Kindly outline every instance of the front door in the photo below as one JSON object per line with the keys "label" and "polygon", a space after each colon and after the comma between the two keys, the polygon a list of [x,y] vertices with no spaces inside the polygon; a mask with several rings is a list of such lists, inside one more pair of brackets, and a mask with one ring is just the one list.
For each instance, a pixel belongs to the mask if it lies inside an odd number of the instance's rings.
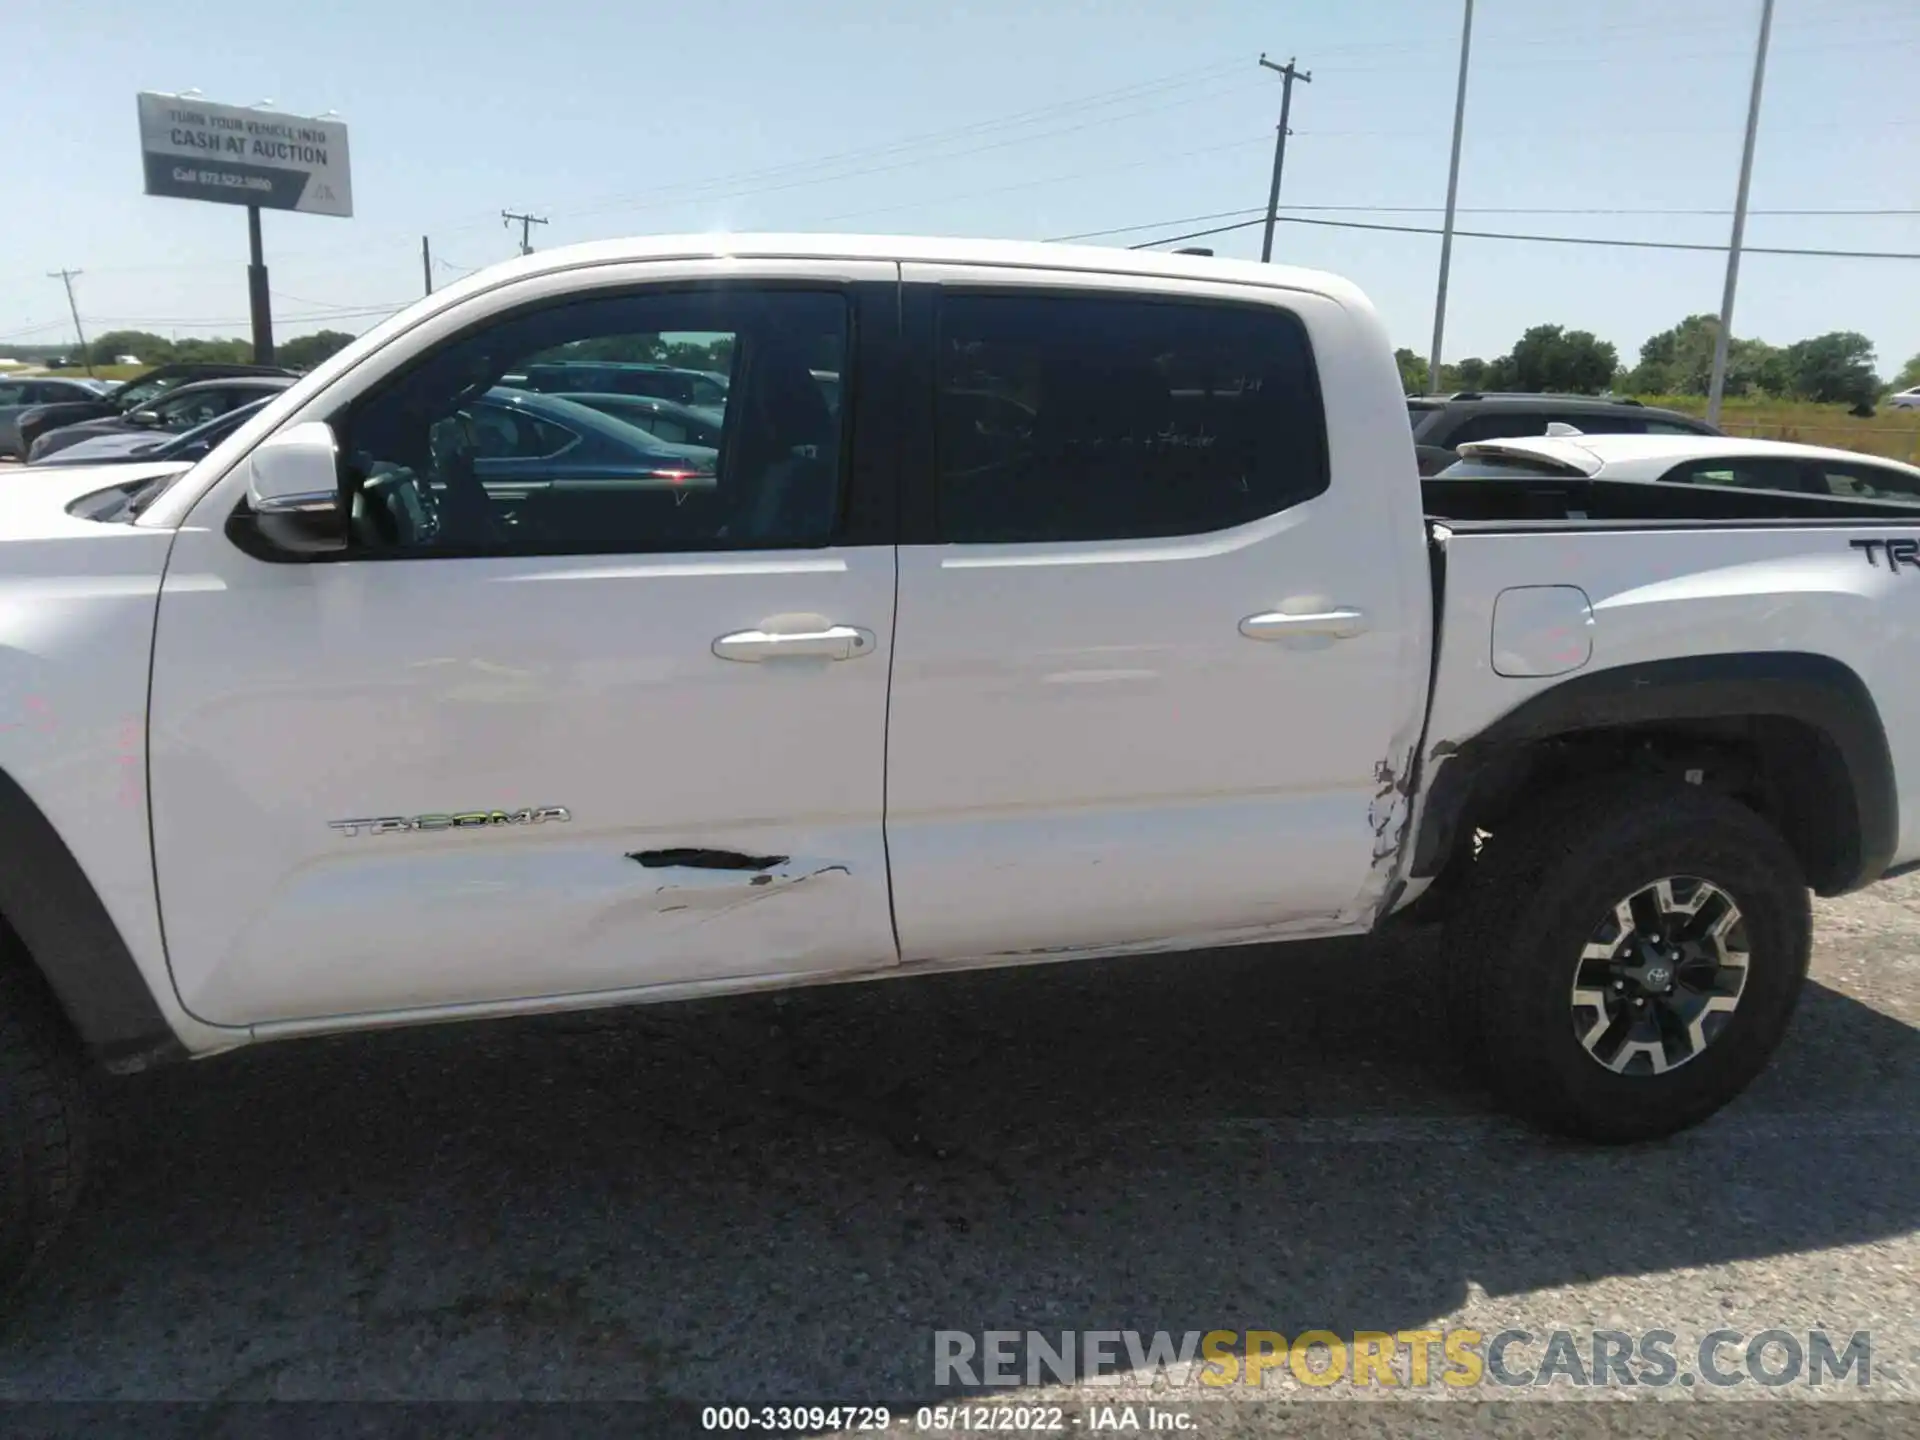
{"label": "front door", "polygon": [[[677,283],[545,295],[468,327],[449,320],[338,407],[316,402],[334,428],[354,512],[352,549],[316,563],[244,552],[224,531],[236,494],[225,481],[202,501],[178,539],[162,593],[151,705],[153,827],[169,960],[188,1010],[231,1025],[482,1005],[780,974],[863,970],[896,961],[880,822],[896,557],[885,536],[863,532],[848,485],[866,441],[823,376],[855,376],[865,342],[892,322],[895,268],[882,265],[781,266],[777,282],[735,263],[720,281],[678,265]],[[604,412],[500,385],[532,362],[572,359],[719,372],[730,376],[719,447],[672,447]]]}
{"label": "front door", "polygon": [[1395,784],[1416,737],[1427,632],[1426,565],[1415,499],[1393,500],[1388,486],[1416,487],[1404,433],[1354,416],[1329,428],[1321,411],[1379,391],[1371,371],[1348,387],[1356,327],[1326,298],[1212,285],[1178,298],[1038,274],[906,266],[908,314],[931,311],[922,345],[934,350],[932,441],[903,511],[924,533],[902,547],[891,720],[887,826],[900,948],[907,961],[1168,945],[1346,928],[1364,913],[1393,843]]}

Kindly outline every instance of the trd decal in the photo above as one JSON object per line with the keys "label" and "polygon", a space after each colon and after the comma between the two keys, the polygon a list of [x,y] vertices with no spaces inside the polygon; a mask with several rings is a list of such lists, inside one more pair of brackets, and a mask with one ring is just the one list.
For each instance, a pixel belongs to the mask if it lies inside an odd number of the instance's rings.
{"label": "trd decal", "polygon": [[1920,571],[1920,539],[1906,538],[1891,539],[1855,540],[1849,542],[1851,548],[1864,551],[1871,566],[1878,568],[1880,563],[1879,554],[1884,551],[1888,570],[1897,572],[1903,564]]}
{"label": "trd decal", "polygon": [[564,807],[527,807],[514,810],[493,810],[407,816],[367,817],[328,822],[329,827],[348,836],[393,834],[420,831],[441,831],[459,829],[476,829],[571,821],[570,811]]}

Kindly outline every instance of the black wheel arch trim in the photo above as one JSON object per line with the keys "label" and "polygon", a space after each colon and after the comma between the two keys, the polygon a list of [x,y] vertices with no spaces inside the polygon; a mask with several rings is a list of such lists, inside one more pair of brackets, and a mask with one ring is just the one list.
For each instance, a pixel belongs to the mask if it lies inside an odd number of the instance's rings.
{"label": "black wheel arch trim", "polygon": [[1432,748],[1434,767],[1408,873],[1413,879],[1437,876],[1452,857],[1478,784],[1496,762],[1535,742],[1591,731],[1683,721],[1772,717],[1800,722],[1824,734],[1832,743],[1843,771],[1852,813],[1827,873],[1816,877],[1815,891],[1826,896],[1842,894],[1881,879],[1899,843],[1898,790],[1885,729],[1871,691],[1854,670],[1829,656],[1785,651],[1728,653],[1635,663],[1576,675],[1528,698],[1467,741]]}
{"label": "black wheel arch trim", "polygon": [[186,1054],[100,898],[57,830],[12,777],[0,770],[0,832],[8,846],[7,864],[0,866],[0,913],[48,984],[83,1044],[98,1062],[117,1072],[136,1070]]}

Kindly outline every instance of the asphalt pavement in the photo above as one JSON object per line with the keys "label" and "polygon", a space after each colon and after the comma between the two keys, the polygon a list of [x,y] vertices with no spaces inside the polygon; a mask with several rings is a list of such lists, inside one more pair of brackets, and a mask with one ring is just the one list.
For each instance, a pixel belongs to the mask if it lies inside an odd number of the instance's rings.
{"label": "asphalt pavement", "polygon": [[[464,1025],[266,1047],[111,1084],[109,1156],[75,1226],[0,1327],[0,1400],[643,1400],[697,1434],[706,1405],[1061,1403],[1077,1432],[1107,1403],[1188,1404],[1220,1433],[1265,1433],[1265,1400],[1345,1398],[1351,1416],[1408,1392],[1305,1385],[1282,1363],[1258,1391],[1169,1391],[1146,1380],[1001,1389],[934,1383],[935,1332],[1019,1331],[1528,1331],[1534,1366],[1551,1331],[1674,1331],[1681,1352],[1710,1331],[1872,1333],[1872,1385],[1611,1388],[1604,1399],[1800,1400],[1800,1433],[1835,1420],[1909,1434],[1920,1380],[1920,876],[1819,906],[1815,972],[1785,1050],[1747,1096],[1704,1127],[1660,1145],[1599,1150],[1536,1137],[1497,1117],[1456,1064],[1441,1029],[1442,972],[1429,939],[1277,947],[1004,970],[525,1022]],[[1566,1388],[1501,1392],[1484,1386],[1438,1398],[1516,1401],[1528,1429]]]}

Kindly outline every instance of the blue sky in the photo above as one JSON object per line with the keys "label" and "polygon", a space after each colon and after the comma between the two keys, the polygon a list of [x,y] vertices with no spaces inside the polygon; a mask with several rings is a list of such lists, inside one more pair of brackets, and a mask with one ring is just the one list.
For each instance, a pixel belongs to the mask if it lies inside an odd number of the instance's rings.
{"label": "blue sky", "polygon": [[[0,346],[65,339],[64,298],[46,271],[75,266],[83,317],[93,331],[130,326],[186,335],[245,333],[245,219],[239,208],[142,196],[133,95],[197,87],[210,100],[343,115],[351,127],[356,218],[266,215],[266,243],[281,337],[323,327],[354,329],[421,292],[419,236],[431,234],[443,279],[512,254],[502,207],[547,214],[536,245],[668,230],[796,228],[1048,238],[1263,205],[1280,84],[1255,58],[1295,54],[1314,82],[1296,90],[1283,205],[1429,207],[1428,211],[1297,210],[1302,217],[1430,226],[1443,200],[1460,12],[1458,0],[1243,3],[1239,0],[975,0],[971,3],[515,3],[357,0],[264,9],[229,3],[50,0],[11,7],[0,182],[10,217],[0,236]],[[1479,0],[1460,201],[1461,227],[1724,244],[1727,215],[1486,213],[1476,209],[1728,211],[1733,199],[1759,0]],[[1779,0],[1751,203],[1757,210],[1920,210],[1920,6],[1913,0]],[[1631,360],[1643,338],[1688,313],[1718,309],[1722,256],[1463,239],[1456,244],[1447,356],[1500,354],[1528,323],[1593,329]],[[1752,256],[1745,259],[1735,331],[1782,343],[1833,328],[1866,332],[1887,374],[1920,348],[1920,261]],[[1397,342],[1426,353],[1439,241],[1429,236],[1283,224],[1275,258],[1348,274],[1379,303]],[[1754,215],[1749,244],[1920,252],[1920,216]],[[1258,256],[1257,228],[1208,239],[1221,254]],[[1128,232],[1117,243],[1207,227],[1199,222]]]}

